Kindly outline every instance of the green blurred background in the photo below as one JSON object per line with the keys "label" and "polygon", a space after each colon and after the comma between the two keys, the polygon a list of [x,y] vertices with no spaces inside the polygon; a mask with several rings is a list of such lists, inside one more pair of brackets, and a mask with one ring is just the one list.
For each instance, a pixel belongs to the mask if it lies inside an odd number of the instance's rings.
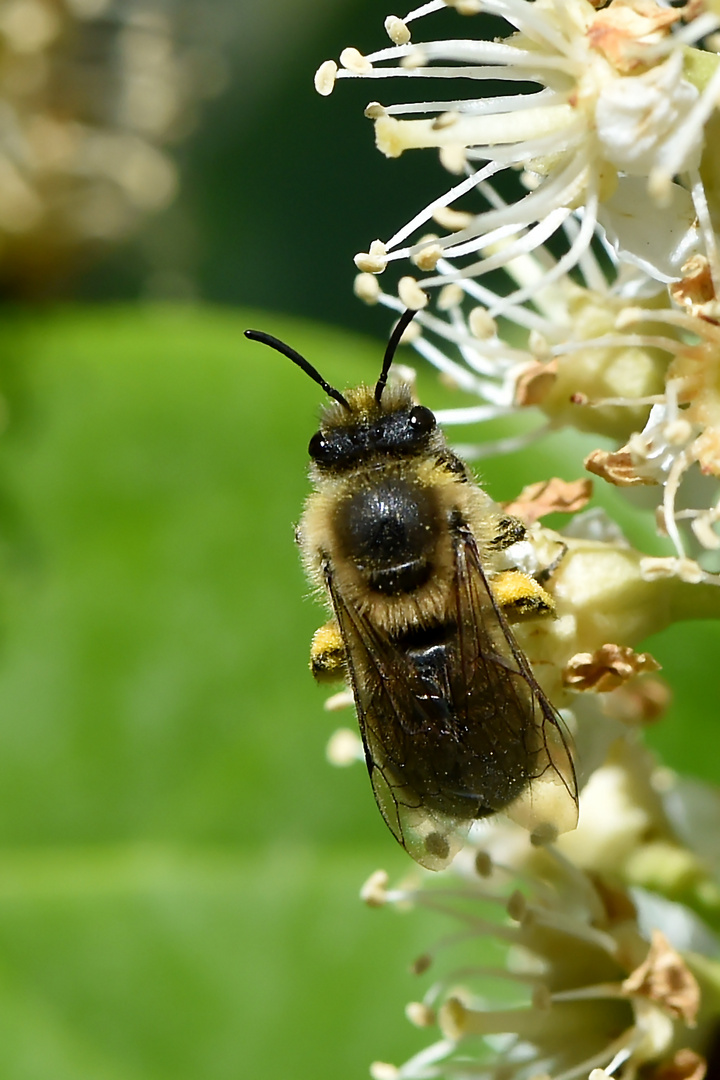
{"label": "green blurred background", "polygon": [[[352,384],[376,372],[388,318],[351,298],[352,254],[417,210],[435,175],[414,161],[385,162],[373,152],[370,124],[361,117],[369,86],[343,84],[329,101],[314,96],[311,78],[317,64],[349,42],[365,49],[381,42],[385,7],[372,0],[252,5],[215,1],[204,8],[220,29],[229,82],[176,153],[183,179],[179,198],[127,243],[96,248],[39,281],[6,261],[0,368],[5,423],[0,448],[2,571],[0,582],[0,1074],[3,1080],[219,1080],[240,1077],[361,1078],[374,1058],[399,1062],[430,1039],[407,1023],[402,1008],[425,988],[408,967],[447,927],[427,915],[368,910],[356,898],[361,883],[380,865],[399,878],[409,864],[379,819],[363,768],[332,769],[323,748],[340,717],[328,715],[306,669],[310,636],[320,617],[298,566],[292,532],[306,490],[306,449],[318,409],[318,389],[279,357],[243,340],[246,325],[270,330],[308,355],[332,383]],[[720,637],[714,624],[673,628],[647,644],[665,668],[676,695],[670,716],[649,735],[671,766],[716,782],[720,693],[705,675],[716,666]],[[487,487],[500,500],[551,471],[574,479],[584,447],[559,434],[537,449],[483,466]],[[419,373],[424,401],[448,401],[429,372]],[[640,514],[624,519],[639,543],[652,543]]]}

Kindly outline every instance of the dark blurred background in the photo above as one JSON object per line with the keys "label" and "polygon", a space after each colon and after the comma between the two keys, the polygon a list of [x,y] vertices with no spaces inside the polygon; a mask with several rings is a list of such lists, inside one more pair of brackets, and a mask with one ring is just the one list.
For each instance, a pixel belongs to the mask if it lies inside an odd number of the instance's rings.
{"label": "dark blurred background", "polygon": [[[48,72],[39,92],[14,97],[12,104],[43,111],[55,121],[96,125],[108,134],[130,129],[177,166],[177,178],[158,177],[143,163],[158,191],[131,189],[124,218],[105,190],[118,175],[91,176],[85,152],[61,171],[51,160],[38,186],[56,213],[15,238],[15,251],[2,272],[7,296],[41,298],[197,300],[258,306],[385,334],[387,319],[363,309],[352,296],[353,255],[377,236],[387,236],[435,190],[441,169],[430,156],[421,160],[410,155],[390,163],[375,151],[372,123],[362,116],[367,100],[380,95],[384,85],[345,80],[328,100],[315,93],[312,79],[318,65],[350,42],[365,52],[389,44],[382,25],[387,12],[381,0],[313,0],[311,4],[287,0],[265,5],[245,0],[126,0],[74,0],[85,17],[72,16],[73,4],[54,4],[62,28],[42,52]],[[94,212],[71,233],[69,199],[93,204]],[[84,189],[77,182],[78,174],[88,177]],[[29,6],[41,0],[11,0]]]}

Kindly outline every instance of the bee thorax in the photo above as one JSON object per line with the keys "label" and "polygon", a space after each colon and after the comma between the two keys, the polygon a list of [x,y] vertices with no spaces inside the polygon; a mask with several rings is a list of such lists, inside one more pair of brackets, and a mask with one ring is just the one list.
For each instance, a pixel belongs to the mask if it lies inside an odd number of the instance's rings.
{"label": "bee thorax", "polygon": [[438,536],[439,510],[433,492],[422,484],[397,477],[388,477],[356,490],[341,502],[336,518],[336,531],[340,553],[361,572],[370,590],[388,595],[410,592],[424,584],[432,572],[433,556]]}

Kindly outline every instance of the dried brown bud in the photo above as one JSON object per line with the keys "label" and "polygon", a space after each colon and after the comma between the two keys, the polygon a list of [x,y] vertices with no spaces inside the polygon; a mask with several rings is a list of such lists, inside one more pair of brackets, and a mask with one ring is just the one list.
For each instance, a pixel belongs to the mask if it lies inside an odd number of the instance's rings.
{"label": "dried brown bud", "polygon": [[702,1056],[689,1048],[683,1048],[675,1052],[671,1059],[661,1064],[652,1075],[652,1080],[703,1080],[707,1072],[707,1062]]}
{"label": "dried brown bud", "polygon": [[610,692],[603,700],[603,712],[629,726],[643,726],[652,724],[661,718],[666,711],[672,697],[671,689],[661,678],[643,678],[643,679],[623,685]]}
{"label": "dried brown bud", "polygon": [[627,450],[622,449],[615,452],[610,452],[602,450],[595,450],[586,458],[584,464],[586,469],[590,472],[617,486],[624,487],[657,484],[656,480],[639,474],[630,454]]}
{"label": "dried brown bud", "polygon": [[638,43],[642,38],[670,28],[682,15],[677,10],[662,8],[652,0],[616,0],[611,6],[603,9],[594,18],[588,29],[588,39],[592,47],[605,55],[618,71],[625,73],[632,71],[643,65],[644,61],[638,49]]}
{"label": "dried brown bud", "polygon": [[700,254],[691,257],[682,267],[683,279],[669,285],[670,294],[677,304],[686,308],[694,315],[708,314],[712,317],[716,312],[717,304],[714,285],[708,259]]}
{"label": "dried brown bud", "polygon": [[646,959],[622,984],[623,992],[629,995],[640,995],[658,1004],[674,1017],[683,1020],[688,1027],[695,1026],[700,1000],[700,991],[697,981],[681,956],[670,944],[660,930],[653,930],[650,947]]}
{"label": "dried brown bud", "polygon": [[515,404],[519,407],[528,407],[540,404],[551,390],[557,378],[558,365],[556,359],[548,362],[535,362],[524,368],[518,377],[515,386]]}
{"label": "dried brown bud", "polygon": [[514,501],[503,507],[510,515],[518,517],[526,524],[530,524],[551,513],[574,513],[584,508],[592,494],[592,480],[586,479],[568,482],[558,478],[553,478],[547,481],[542,481],[526,486]]}
{"label": "dried brown bud", "polygon": [[579,691],[590,691],[602,693],[614,690],[636,675],[659,670],[660,664],[648,653],[636,653],[631,647],[612,644],[605,644],[593,653],[578,653],[570,659],[563,672],[563,681],[565,685]]}

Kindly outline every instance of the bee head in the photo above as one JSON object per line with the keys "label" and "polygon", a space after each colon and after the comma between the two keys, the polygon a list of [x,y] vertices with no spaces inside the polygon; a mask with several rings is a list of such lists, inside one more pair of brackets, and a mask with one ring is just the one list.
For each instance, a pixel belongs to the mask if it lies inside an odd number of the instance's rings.
{"label": "bee head", "polygon": [[434,414],[424,406],[414,405],[407,386],[393,387],[383,398],[390,368],[403,333],[417,312],[408,308],[398,320],[386,347],[380,375],[374,389],[362,386],[346,392],[346,396],[330,385],[304,357],[291,347],[263,331],[245,330],[245,337],[267,345],[287,357],[322,387],[335,404],[329,406],[323,414],[320,429],[310,440],[309,453],[315,464],[322,468],[340,469],[353,466],[372,454],[390,454],[397,456],[416,453],[423,449],[436,426]]}

